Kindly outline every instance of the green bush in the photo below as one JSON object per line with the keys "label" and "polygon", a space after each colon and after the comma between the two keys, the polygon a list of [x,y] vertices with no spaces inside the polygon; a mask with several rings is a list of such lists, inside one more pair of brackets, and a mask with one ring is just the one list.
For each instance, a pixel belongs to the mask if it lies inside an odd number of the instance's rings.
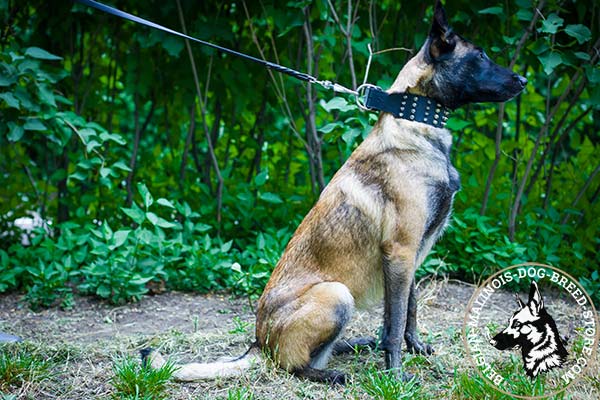
{"label": "green bush", "polygon": [[[103,16],[78,4],[64,2],[49,10],[44,2],[0,2],[0,148],[0,292],[20,290],[32,307],[71,306],[74,293],[87,293],[115,303],[140,299],[153,285],[204,292],[227,289],[237,294],[258,296],[291,235],[328,180],[366,136],[378,117],[360,112],[352,96],[339,96],[265,73],[262,67],[194,46],[195,73],[181,40]],[[457,194],[451,226],[417,274],[445,273],[475,282],[504,266],[525,261],[545,262],[569,271],[600,301],[598,266],[600,196],[598,154],[600,143],[600,71],[598,61],[599,26],[590,19],[600,12],[600,4],[545,2],[544,6],[521,0],[493,4],[461,0],[446,4],[453,28],[487,50],[491,58],[527,76],[529,84],[520,97],[503,105],[473,105],[455,111],[447,124],[455,137],[452,158],[462,176],[463,189]],[[335,22],[328,2],[248,4],[249,19],[236,2],[181,2],[190,34],[256,55],[256,38],[270,38],[261,44],[265,57],[346,85],[360,83],[372,46],[374,53],[368,81],[387,88],[412,52],[401,50],[380,52],[387,48],[405,46],[414,52],[424,41],[433,9],[418,2],[359,2],[351,29],[344,34]],[[175,28],[181,25],[173,4],[140,8],[136,2],[124,0],[119,7]],[[29,234],[30,246],[23,246],[13,220],[37,211],[47,224]],[[340,11],[343,5],[335,0],[331,4]]]}

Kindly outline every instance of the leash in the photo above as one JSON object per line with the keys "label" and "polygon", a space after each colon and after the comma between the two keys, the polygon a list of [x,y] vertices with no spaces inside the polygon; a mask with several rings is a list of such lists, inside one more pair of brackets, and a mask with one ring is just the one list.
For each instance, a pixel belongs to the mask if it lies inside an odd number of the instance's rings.
{"label": "leash", "polygon": [[[444,127],[450,110],[430,98],[407,93],[393,93],[389,94],[379,87],[371,84],[363,83],[355,91],[337,83],[326,80],[319,80],[314,76],[274,63],[264,60],[190,36],[93,0],[74,0],[85,6],[91,7],[114,16],[152,28],[210,47],[224,53],[230,54],[253,62],[268,68],[288,75],[311,84],[317,84],[328,90],[341,93],[354,95],[359,108],[368,111],[382,111],[390,113],[395,117],[428,124],[435,127]],[[369,57],[367,72],[370,65],[371,57]],[[365,97],[364,103],[360,97]]]}
{"label": "leash", "polygon": [[302,81],[308,82],[312,84],[318,84],[324,88],[335,92],[355,95],[359,97],[359,92],[345,87],[339,84],[326,80],[322,81],[311,75],[277,64],[264,60],[227,48],[184,34],[147,20],[106,5],[93,0],[74,0],[83,5],[88,6],[112,15],[130,21],[190,40],[215,49],[221,52],[233,55],[253,62],[273,70],[286,74]]}

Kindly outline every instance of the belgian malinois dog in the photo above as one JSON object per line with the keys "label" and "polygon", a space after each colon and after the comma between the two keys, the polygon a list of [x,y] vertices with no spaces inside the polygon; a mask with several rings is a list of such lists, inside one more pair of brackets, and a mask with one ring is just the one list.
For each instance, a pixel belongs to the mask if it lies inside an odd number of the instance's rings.
{"label": "belgian malinois dog", "polygon": [[[403,338],[409,351],[430,354],[433,350],[418,339],[414,274],[447,224],[455,192],[459,189],[459,175],[450,162],[451,133],[442,127],[447,115],[439,109],[453,109],[472,102],[504,102],[520,93],[527,82],[525,78],[492,62],[483,50],[454,33],[447,23],[445,12],[438,0],[429,36],[421,49],[403,68],[387,94],[406,94],[409,103],[392,113],[382,112],[372,131],[334,176],[289,242],[259,301],[256,318],[256,341],[245,355],[233,361],[204,364],[193,363],[179,366],[175,379],[192,380],[238,374],[266,353],[281,367],[297,375],[316,381],[345,383],[345,374],[325,368],[333,350],[343,350],[344,345],[335,345],[357,305],[367,304],[374,299],[384,299],[384,319],[380,347],[385,353],[385,365],[402,377],[401,350]],[[417,101],[426,101],[428,109],[421,118],[408,109],[417,107]],[[164,359],[155,352],[146,355],[146,359],[155,367],[164,364]]]}

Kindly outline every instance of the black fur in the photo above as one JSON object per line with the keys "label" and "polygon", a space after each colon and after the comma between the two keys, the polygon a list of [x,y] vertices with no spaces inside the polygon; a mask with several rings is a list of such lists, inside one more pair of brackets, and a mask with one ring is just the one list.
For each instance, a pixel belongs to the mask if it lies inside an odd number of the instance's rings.
{"label": "black fur", "polygon": [[[429,50],[425,54],[426,62],[433,65],[434,71],[432,78],[426,85],[426,95],[434,99],[448,108],[454,109],[468,103],[485,102],[503,102],[513,97],[522,91],[527,82],[525,78],[493,62],[481,48],[474,45],[452,31],[448,24],[443,8],[436,5],[432,27],[425,46]],[[457,50],[460,43],[461,51]]]}
{"label": "black fur", "polygon": [[327,383],[334,384],[345,385],[347,379],[345,374],[341,372],[334,370],[322,370],[309,367],[303,367],[305,368],[297,369],[290,372],[295,375],[307,379],[311,381]]}

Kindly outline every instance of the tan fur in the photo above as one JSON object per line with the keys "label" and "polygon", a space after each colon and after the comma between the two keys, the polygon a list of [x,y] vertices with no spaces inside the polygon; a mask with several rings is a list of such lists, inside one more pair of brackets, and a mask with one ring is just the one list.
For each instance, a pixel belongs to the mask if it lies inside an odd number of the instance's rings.
{"label": "tan fur", "polygon": [[[402,372],[402,344],[410,351],[428,355],[434,350],[419,340],[417,330],[417,307],[414,274],[447,224],[454,196],[460,185],[457,171],[450,162],[451,134],[446,130],[423,123],[394,118],[392,114],[382,113],[369,135],[338,171],[291,238],[258,303],[255,342],[245,356],[227,363],[193,364],[182,365],[178,378],[189,380],[234,375],[251,365],[259,348],[280,366],[300,376],[317,381],[343,384],[346,380],[344,373],[324,369],[331,352],[352,348],[350,343],[335,345],[356,306],[365,306],[384,297],[384,322],[379,346],[384,351],[385,367],[406,380],[411,378]],[[430,32],[421,50],[404,66],[388,92],[417,94],[433,100],[437,119],[440,104],[450,109],[474,102],[505,101],[519,93],[527,82],[525,78],[495,64],[478,48],[451,32],[442,4],[437,0]],[[356,345],[373,345],[375,340],[353,340]]]}
{"label": "tan fur", "polygon": [[[446,130],[395,118],[388,114],[383,114],[368,137],[354,152],[333,178],[295,233],[273,273],[258,304],[257,323],[257,338],[261,346],[273,352],[282,367],[291,370],[309,365],[311,351],[329,337],[335,321],[334,309],[341,304],[351,304],[343,287],[359,306],[381,299],[383,281],[382,260],[384,256],[405,261],[410,266],[401,273],[411,280],[416,267],[432,246],[436,236],[420,248],[428,215],[426,183],[432,179],[448,182],[447,160],[436,156],[428,137],[436,139],[449,146],[452,138]],[[431,77],[431,68],[424,61],[420,51],[402,70],[390,90],[419,93],[421,84]],[[336,284],[336,290],[319,290],[325,283]]]}

